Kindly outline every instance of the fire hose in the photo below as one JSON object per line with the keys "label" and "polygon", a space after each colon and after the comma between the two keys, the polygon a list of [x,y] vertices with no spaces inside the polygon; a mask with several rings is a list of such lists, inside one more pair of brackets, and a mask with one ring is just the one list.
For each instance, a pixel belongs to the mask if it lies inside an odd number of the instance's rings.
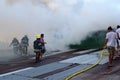
{"label": "fire hose", "polygon": [[90,66],[89,67],[79,71],[67,77],[65,80],[69,80],[76,76],[89,70],[93,68],[98,65],[101,61],[103,57],[104,56],[108,56],[109,55],[106,51],[105,53],[105,49],[103,49],[97,62],[94,64]]}

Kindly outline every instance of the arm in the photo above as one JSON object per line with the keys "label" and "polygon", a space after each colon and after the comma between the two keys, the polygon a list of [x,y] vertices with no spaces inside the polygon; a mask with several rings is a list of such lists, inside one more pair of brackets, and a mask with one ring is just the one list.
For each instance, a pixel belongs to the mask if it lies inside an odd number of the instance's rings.
{"label": "arm", "polygon": [[117,48],[119,48],[119,42],[117,38],[116,40],[117,44]]}
{"label": "arm", "polygon": [[12,41],[9,46],[11,46],[13,43],[13,39]]}
{"label": "arm", "polygon": [[106,39],[104,45],[103,49],[104,47],[105,49],[108,41],[108,39]]}
{"label": "arm", "polygon": [[117,36],[120,41],[120,37],[118,32],[117,31]]}

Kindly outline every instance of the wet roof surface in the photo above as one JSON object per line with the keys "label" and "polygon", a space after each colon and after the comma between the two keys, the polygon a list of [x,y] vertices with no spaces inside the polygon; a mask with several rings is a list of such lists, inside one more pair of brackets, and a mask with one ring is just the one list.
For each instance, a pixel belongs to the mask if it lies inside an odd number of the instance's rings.
{"label": "wet roof surface", "polygon": [[[5,72],[4,68],[5,70],[6,68],[6,72],[7,72],[7,68],[8,70],[9,73],[6,73],[0,75],[0,80],[63,80],[67,77],[77,72],[90,66],[95,63],[98,59],[101,52],[102,51],[96,51],[98,52],[93,52],[90,54],[86,54],[79,52],[76,53],[81,53],[79,54],[75,54],[76,52],[67,52],[51,56],[50,56],[43,58],[42,62],[38,63],[39,64],[34,63],[34,59],[27,60],[23,62],[16,64],[18,63],[10,64],[6,64],[0,66],[5,66],[7,67],[1,67],[1,69],[3,68],[3,72]],[[116,80],[120,79],[119,74],[120,76],[120,59],[118,58],[113,62],[114,66],[110,68],[107,67],[107,59],[109,58],[105,57],[104,57],[101,63],[96,67],[86,72],[72,78],[72,80]],[[10,70],[13,72],[9,72]],[[85,50],[84,52],[86,52]]]}

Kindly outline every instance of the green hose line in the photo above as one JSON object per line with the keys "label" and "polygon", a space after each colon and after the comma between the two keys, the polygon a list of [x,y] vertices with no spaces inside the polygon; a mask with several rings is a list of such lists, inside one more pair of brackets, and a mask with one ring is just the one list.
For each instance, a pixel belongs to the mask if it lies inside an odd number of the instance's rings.
{"label": "green hose line", "polygon": [[104,49],[103,49],[100,55],[99,59],[96,63],[89,67],[79,71],[67,77],[65,80],[69,80],[78,75],[91,69],[98,65],[101,61],[103,57],[105,52],[104,53]]}

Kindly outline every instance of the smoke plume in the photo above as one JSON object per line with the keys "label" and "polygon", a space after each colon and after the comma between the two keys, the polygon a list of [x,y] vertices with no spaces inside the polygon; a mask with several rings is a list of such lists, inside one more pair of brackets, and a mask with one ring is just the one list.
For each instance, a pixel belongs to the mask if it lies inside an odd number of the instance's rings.
{"label": "smoke plume", "polygon": [[108,26],[116,27],[120,22],[120,15],[119,17],[120,11],[120,1],[118,0],[0,0],[0,27],[1,25],[0,34],[0,42],[3,42],[10,43],[13,37],[16,36],[20,41],[21,37],[22,37],[27,34],[30,39],[31,47],[32,45],[32,43],[35,39],[35,35],[37,34],[44,33],[45,35],[45,41],[47,42],[46,47],[51,50],[55,50],[57,49],[62,50],[67,48],[66,46],[70,44],[74,44],[78,43],[88,35],[89,35],[90,32],[103,29],[107,29]]}

